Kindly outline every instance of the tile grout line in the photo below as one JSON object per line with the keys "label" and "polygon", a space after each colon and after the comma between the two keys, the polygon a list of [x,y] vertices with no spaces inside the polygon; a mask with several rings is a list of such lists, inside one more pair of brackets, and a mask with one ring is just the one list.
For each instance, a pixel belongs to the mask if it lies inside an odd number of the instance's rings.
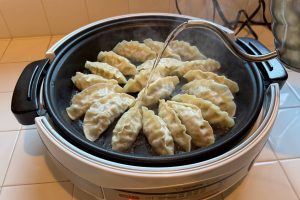
{"label": "tile grout line", "polygon": [[270,147],[274,154],[277,161],[284,160],[290,159],[289,158],[283,159],[285,158],[281,159],[277,156],[276,151],[275,151],[271,141],[270,140],[270,135],[268,138],[268,141],[270,145]]}
{"label": "tile grout line", "polygon": [[256,162],[254,163],[254,167],[257,163],[257,165],[262,165],[275,163],[279,160],[268,160],[270,161],[266,161]]}
{"label": "tile grout line", "polygon": [[[292,159],[279,159],[279,158],[274,150],[274,149],[271,142],[268,143],[270,143],[270,147],[274,154],[277,160],[277,161],[279,164],[289,183],[294,193],[298,199],[299,200],[300,200],[300,198],[297,193],[296,190],[293,185],[285,170],[280,161],[283,160],[294,160]],[[268,140],[269,142],[269,137]],[[298,158],[293,158],[296,159]]]}
{"label": "tile grout line", "polygon": [[71,182],[73,186],[72,191],[72,200],[74,200],[74,195],[75,189],[75,185]]}
{"label": "tile grout line", "polygon": [[274,147],[273,147],[271,142],[270,141],[268,137],[268,141],[270,145],[270,147],[273,153],[274,154],[277,161],[281,161],[294,160],[300,159],[300,157],[286,158],[279,158],[277,155],[275,149],[274,151]]}
{"label": "tile grout line", "polygon": [[88,6],[87,0],[84,0],[85,9],[87,14],[89,24],[90,22],[91,24],[91,19],[89,11]]}
{"label": "tile grout line", "polygon": [[13,91],[0,91],[0,94],[13,93]]}
{"label": "tile grout line", "polygon": [[0,92],[0,94],[4,94],[13,93],[13,91],[8,91],[10,92]]}
{"label": "tile grout line", "polygon": [[171,11],[172,5],[172,1],[174,0],[169,0],[169,7],[168,12],[171,13],[172,13],[172,9]]}
{"label": "tile grout line", "polygon": [[127,0],[127,14],[130,14],[130,0]]}
{"label": "tile grout line", "polygon": [[[5,53],[11,44],[13,40],[26,40],[39,39],[48,38],[49,40],[47,46],[46,44],[46,49],[44,53],[44,56],[47,49],[48,49],[51,42],[51,38],[53,38],[49,35],[45,36],[29,37],[22,38],[24,37],[18,38],[11,38],[8,45],[7,46],[2,56],[0,56],[0,64],[10,64],[26,62],[30,63],[34,61],[37,61],[35,60],[25,60],[13,61],[5,62],[5,61],[3,62],[2,60]],[[45,57],[41,58],[38,59],[44,59]]]}
{"label": "tile grout line", "polygon": [[35,36],[22,36],[18,37],[6,38],[1,38],[3,39],[7,39],[22,40],[29,40],[36,39],[40,39],[48,37],[51,37],[51,35],[39,35]]}
{"label": "tile grout line", "polygon": [[49,21],[47,13],[45,7],[43,0],[40,0],[42,7],[44,16],[46,20],[48,29],[49,29],[49,32],[51,36],[53,35],[51,27]]}
{"label": "tile grout line", "polygon": [[11,43],[13,39],[11,38],[10,37],[9,42],[4,50],[3,54],[1,55],[0,56],[0,64],[3,57]]}
{"label": "tile grout line", "polygon": [[50,46],[52,40],[52,36],[50,36],[49,43],[48,41],[47,48],[44,53],[45,55],[46,58],[46,54],[47,50],[51,47]]}
{"label": "tile grout line", "polygon": [[279,110],[282,110],[296,108],[300,108],[300,105],[296,106],[292,106],[280,107]]}
{"label": "tile grout line", "polygon": [[288,175],[281,162],[280,161],[279,159],[278,162],[285,175],[288,180],[289,183],[292,188],[292,189],[297,197],[298,199],[299,200],[300,200],[300,195],[299,197],[295,187],[294,186],[291,181]]}
{"label": "tile grout line", "polygon": [[169,13],[172,13],[171,9],[172,7],[172,1],[174,0],[169,0]]}
{"label": "tile grout line", "polygon": [[279,161],[289,161],[296,160],[300,160],[300,157],[296,157],[292,158],[283,158],[277,160]]}
{"label": "tile grout line", "polygon": [[1,8],[0,10],[0,16],[1,16],[8,31],[10,38],[14,37],[12,35],[12,33],[5,18],[3,14]]}
{"label": "tile grout line", "polygon": [[289,85],[291,84],[287,82],[287,84],[296,97],[298,101],[300,101],[300,97],[292,85]]}
{"label": "tile grout line", "polygon": [[129,14],[133,13],[130,11],[132,10],[131,7],[133,7],[129,5],[131,5],[130,0],[127,0],[128,4],[127,6],[128,10],[127,13]]}
{"label": "tile grout line", "polygon": [[39,185],[47,184],[58,183],[72,183],[72,185],[74,185],[71,181],[67,180],[63,180],[65,181],[51,181],[47,182],[31,183],[19,184],[5,185],[1,187],[4,188],[13,187],[24,186]]}
{"label": "tile grout line", "polygon": [[[263,147],[264,149],[266,145],[269,144],[270,148],[271,151],[274,156],[275,160],[271,160],[263,161],[255,162],[257,163],[270,162],[274,161],[278,161],[278,157],[277,159],[276,154],[273,148],[272,148],[270,140],[269,141],[270,136],[271,135],[269,135],[266,143],[264,147]],[[260,154],[262,152],[261,150]]]}
{"label": "tile grout line", "polygon": [[[38,128],[35,127],[30,128],[32,127],[29,128],[22,128],[22,125],[20,130],[24,131],[27,130],[36,130]],[[30,125],[29,124],[29,126],[30,126]]]}
{"label": "tile grout line", "polygon": [[260,163],[258,164],[263,163],[267,163],[271,162],[278,161],[277,159],[273,160],[267,160],[259,161],[255,161],[255,163]]}
{"label": "tile grout line", "polygon": [[[22,61],[18,61],[12,62],[14,61],[6,62],[1,62],[0,60],[0,64],[12,64],[26,62],[30,63],[35,61],[37,60],[33,60],[27,61],[29,60],[26,60]],[[41,59],[45,59],[43,58],[38,58]]]}
{"label": "tile grout line", "polygon": [[288,182],[291,188],[298,200],[300,200],[300,199],[296,191],[296,190],[290,180],[286,172],[281,164],[280,160],[275,160],[277,161],[269,162],[263,162],[258,164],[264,165],[264,163],[278,163],[284,174],[286,179],[287,179]]}
{"label": "tile grout line", "polygon": [[[13,129],[7,130],[0,130],[0,134],[2,132],[6,132],[19,131],[21,130],[21,128],[17,129]],[[30,130],[28,129],[24,129],[25,130]],[[23,129],[22,129],[22,130],[23,130]]]}
{"label": "tile grout line", "polygon": [[16,141],[13,147],[13,150],[10,157],[8,165],[6,169],[4,178],[1,184],[1,188],[4,189],[2,188],[6,186],[3,186],[7,177],[7,175],[9,168],[11,164],[12,158],[16,148],[20,135],[21,130],[19,130],[17,136]]}

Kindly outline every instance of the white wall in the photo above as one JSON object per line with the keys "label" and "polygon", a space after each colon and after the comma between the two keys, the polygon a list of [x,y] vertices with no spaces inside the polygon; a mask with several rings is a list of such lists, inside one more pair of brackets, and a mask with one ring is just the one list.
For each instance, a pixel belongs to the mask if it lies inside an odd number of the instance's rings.
{"label": "white wall", "polygon": [[[79,27],[94,21],[112,16],[130,13],[147,12],[166,12],[177,13],[174,0],[0,0],[0,38],[33,36],[65,34],[70,32]],[[208,19],[212,19],[212,5],[211,0],[179,0],[179,5],[183,13],[183,14],[195,16]],[[233,19],[237,11],[241,8],[247,9],[249,11],[253,11],[257,4],[258,0],[218,0],[223,8],[225,5],[225,14],[229,19]]]}

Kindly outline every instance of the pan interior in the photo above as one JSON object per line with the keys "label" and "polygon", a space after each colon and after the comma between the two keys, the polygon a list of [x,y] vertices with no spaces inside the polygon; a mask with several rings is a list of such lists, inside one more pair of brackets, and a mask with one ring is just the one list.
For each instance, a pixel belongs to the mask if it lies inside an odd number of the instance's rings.
{"label": "pan interior", "polygon": [[82,122],[78,120],[74,121],[70,120],[66,112],[66,108],[70,105],[70,101],[73,95],[78,92],[71,80],[77,71],[86,72],[84,69],[84,64],[87,60],[92,61],[96,61],[97,54],[101,51],[110,51],[119,42],[123,40],[136,40],[141,42],[148,37],[154,40],[163,41],[175,26],[184,21],[184,19],[171,17],[165,17],[157,18],[149,18],[125,19],[101,25],[85,32],[75,38],[58,53],[54,62],[52,63],[45,80],[44,91],[44,96],[48,112],[56,127],[65,139],[82,149],[97,156],[107,159],[123,163],[145,166],[173,166],[202,161],[223,153],[243,138],[246,133],[255,120],[261,107],[263,92],[262,81],[259,72],[253,66],[238,59],[230,53],[220,40],[215,35],[208,31],[201,29],[191,29],[183,31],[176,39],[181,39],[195,45],[208,57],[218,60],[221,64],[222,68],[218,73],[224,75],[238,83],[240,88],[240,92],[236,94],[235,99],[237,106],[237,111],[235,117],[235,126],[225,135],[217,139],[215,143],[209,147],[197,149],[188,153],[179,153],[173,156],[157,156],[151,150],[144,136],[141,133],[130,152],[124,153],[115,152],[111,150],[111,142],[112,132],[114,125],[118,119],[101,135],[100,139],[95,142],[91,142],[86,139],[83,133]]}

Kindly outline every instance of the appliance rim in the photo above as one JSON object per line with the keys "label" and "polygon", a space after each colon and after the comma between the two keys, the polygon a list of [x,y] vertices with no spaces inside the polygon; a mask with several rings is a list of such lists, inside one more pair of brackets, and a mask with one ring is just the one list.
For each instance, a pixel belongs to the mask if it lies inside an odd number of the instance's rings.
{"label": "appliance rim", "polygon": [[[111,160],[117,160],[122,163],[130,161],[131,164],[136,165],[136,163],[140,163],[145,166],[155,165],[159,166],[160,164],[172,166],[178,166],[177,161],[173,161],[171,158],[165,157],[158,158],[135,156],[137,155],[130,155],[109,151],[103,149],[99,154],[106,157],[111,157]],[[263,83],[262,78],[259,74],[258,69],[254,68],[255,69],[251,68],[251,74],[252,72],[256,83],[256,89],[255,93],[257,93],[257,105],[253,111],[251,111],[251,119],[253,120],[248,120],[247,125],[243,125],[241,126],[244,131],[248,130],[255,120],[258,115],[261,108],[262,102],[264,97],[263,92]],[[50,77],[51,77],[55,67],[54,67],[58,61],[54,60],[51,65],[48,71],[45,79],[44,90],[43,94],[46,101],[46,108],[48,111],[55,124],[58,124],[59,128],[64,127],[60,120],[56,116],[55,112],[51,109],[53,106],[51,102],[49,93]],[[145,14],[125,15],[104,20],[101,20],[94,24],[94,26],[100,24],[104,21],[105,22],[110,22],[110,19],[122,19],[126,16],[135,17],[147,16],[152,17],[153,14]],[[179,165],[186,165],[182,163],[188,162],[188,158],[193,157],[193,159],[196,159],[196,153],[199,157],[199,152],[195,153],[196,152],[192,152],[187,155],[181,155],[181,158],[177,159],[181,164]],[[169,14],[171,15],[154,14],[155,17],[166,17],[170,16],[173,17],[175,16],[181,19],[182,17],[181,15],[177,15]],[[67,38],[71,39],[77,36],[75,35],[80,33],[80,31],[76,32],[76,31],[70,34],[71,36]],[[78,144],[83,147],[86,146],[86,143]],[[208,152],[209,147],[202,152]],[[145,163],[143,163],[143,159],[149,160]],[[63,45],[63,42],[59,42],[59,46]],[[106,153],[110,153],[112,155],[107,156]],[[191,17],[185,16],[188,19],[192,19]],[[218,146],[219,150],[223,144]],[[93,27],[93,25],[91,25],[86,28]],[[242,131],[239,131],[239,134],[242,134]],[[214,155],[216,154],[216,150],[214,150]],[[124,158],[131,159],[128,161]],[[68,40],[66,38],[65,37],[64,41]],[[83,30],[87,29],[83,27]],[[153,163],[155,164],[148,164]]]}

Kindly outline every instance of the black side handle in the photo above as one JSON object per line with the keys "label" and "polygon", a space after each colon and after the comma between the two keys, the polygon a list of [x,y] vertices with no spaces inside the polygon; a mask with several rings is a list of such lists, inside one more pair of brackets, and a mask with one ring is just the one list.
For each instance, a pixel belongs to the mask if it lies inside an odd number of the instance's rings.
{"label": "black side handle", "polygon": [[41,108],[39,98],[41,85],[49,66],[49,59],[45,59],[41,60],[35,61],[26,66],[19,78],[15,87],[13,94],[11,105],[11,109],[13,113],[19,122],[24,125],[29,125],[34,124],[34,118],[41,115]]}
{"label": "black side handle", "polygon": [[[278,83],[281,89],[288,77],[288,75],[285,69],[283,64],[279,61],[280,60],[276,58],[268,61],[262,62],[257,62],[255,63],[256,65],[259,69],[268,85],[272,83]],[[255,55],[260,55],[265,54],[271,52],[265,46],[258,41],[254,39],[250,38],[239,38],[237,41],[238,45],[242,47],[247,53]]]}

